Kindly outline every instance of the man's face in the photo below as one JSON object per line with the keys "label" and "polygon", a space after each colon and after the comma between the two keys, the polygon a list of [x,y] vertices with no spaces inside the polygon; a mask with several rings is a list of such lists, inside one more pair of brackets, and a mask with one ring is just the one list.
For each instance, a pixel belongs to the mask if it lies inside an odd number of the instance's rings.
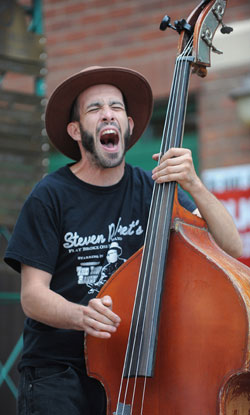
{"label": "man's face", "polygon": [[105,168],[115,167],[121,164],[124,158],[125,153],[127,149],[129,138],[132,132],[133,126],[133,122],[131,118],[127,116],[123,99],[121,92],[116,87],[109,85],[97,85],[87,89],[79,96],[78,101],[80,120],[80,130],[83,147],[88,151],[94,164],[100,167]]}

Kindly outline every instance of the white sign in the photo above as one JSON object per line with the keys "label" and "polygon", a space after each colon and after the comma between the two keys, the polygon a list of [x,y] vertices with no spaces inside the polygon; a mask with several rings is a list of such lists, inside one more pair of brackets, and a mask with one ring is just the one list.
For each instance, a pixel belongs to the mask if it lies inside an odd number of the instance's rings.
{"label": "white sign", "polygon": [[202,178],[203,182],[210,191],[218,193],[232,190],[237,189],[245,190],[250,188],[250,163],[249,165],[245,165],[225,167],[221,168],[210,169],[204,170],[201,176]]}
{"label": "white sign", "polygon": [[239,259],[250,267],[250,165],[239,165],[241,166],[236,166],[221,168],[207,170],[203,172],[202,179],[207,188],[218,197],[227,209],[233,218],[237,228],[241,236],[243,243],[243,256]]}

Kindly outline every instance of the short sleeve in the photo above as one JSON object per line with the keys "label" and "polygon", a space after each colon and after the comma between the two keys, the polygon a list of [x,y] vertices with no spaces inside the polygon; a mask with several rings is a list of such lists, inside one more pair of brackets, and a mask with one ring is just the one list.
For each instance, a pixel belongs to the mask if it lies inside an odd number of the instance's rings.
{"label": "short sleeve", "polygon": [[15,270],[20,272],[22,263],[42,270],[52,274],[54,271],[58,255],[60,234],[59,229],[59,225],[55,210],[50,206],[43,204],[39,198],[32,196],[30,196],[25,203],[22,209],[16,224],[5,254],[4,261]]}

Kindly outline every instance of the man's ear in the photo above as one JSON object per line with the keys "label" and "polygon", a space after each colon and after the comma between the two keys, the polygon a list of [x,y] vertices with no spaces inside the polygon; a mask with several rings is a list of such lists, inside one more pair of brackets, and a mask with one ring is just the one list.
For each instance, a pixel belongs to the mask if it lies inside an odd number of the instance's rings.
{"label": "man's ear", "polygon": [[80,133],[79,122],[75,121],[74,122],[70,122],[67,126],[67,131],[70,136],[76,141],[81,141],[81,135]]}
{"label": "man's ear", "polygon": [[134,122],[132,118],[129,116],[128,119],[130,134],[131,136],[133,131],[134,126]]}

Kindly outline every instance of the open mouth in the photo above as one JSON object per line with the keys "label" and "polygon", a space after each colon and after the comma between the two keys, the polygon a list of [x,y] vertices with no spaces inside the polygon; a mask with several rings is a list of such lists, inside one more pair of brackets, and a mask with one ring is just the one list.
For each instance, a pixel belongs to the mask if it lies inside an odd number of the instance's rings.
{"label": "open mouth", "polygon": [[103,147],[104,147],[109,150],[116,150],[118,146],[119,141],[119,137],[118,133],[115,129],[109,128],[111,129],[107,129],[102,132],[100,137],[100,141]]}

